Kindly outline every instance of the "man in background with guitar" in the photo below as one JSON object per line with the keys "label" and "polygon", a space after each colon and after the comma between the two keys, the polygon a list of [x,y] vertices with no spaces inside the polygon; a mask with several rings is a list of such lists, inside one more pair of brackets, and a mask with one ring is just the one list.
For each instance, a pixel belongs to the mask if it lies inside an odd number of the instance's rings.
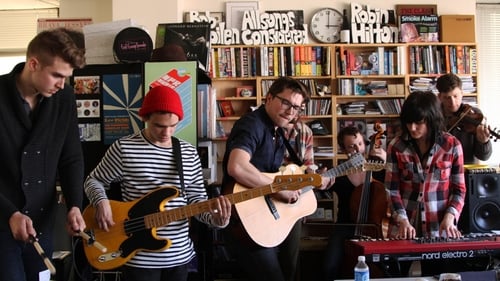
{"label": "man in background with guitar", "polygon": [[[95,211],[95,220],[99,228],[106,231],[100,238],[96,236],[96,241],[106,246],[114,244],[113,240],[122,239],[128,241],[126,245],[135,249],[145,249],[151,244],[157,245],[157,239],[170,240],[172,245],[149,251],[141,250],[132,255],[121,269],[123,277],[128,281],[171,281],[188,280],[188,264],[195,256],[193,243],[189,236],[189,219],[174,220],[166,225],[139,232],[131,232],[132,236],[122,235],[133,227],[139,229],[141,220],[134,218],[127,221],[138,221],[134,224],[126,224],[122,221],[118,221],[114,218],[123,211],[127,216],[130,210],[112,209],[105,192],[112,182],[120,182],[123,201],[131,201],[143,198],[138,203],[145,202],[143,208],[150,207],[172,210],[180,209],[208,199],[203,182],[201,165],[196,148],[187,142],[173,137],[177,124],[183,119],[183,110],[180,98],[176,91],[167,86],[156,86],[147,93],[143,101],[139,114],[146,123],[146,128],[141,131],[122,138],[112,144],[99,164],[89,175],[85,183],[85,191]],[[228,224],[231,211],[231,202],[222,196],[213,201],[217,204],[210,211],[194,216],[202,222],[220,228],[224,227]],[[147,198],[146,195],[157,190],[161,186],[171,186],[179,190],[179,196],[167,198]],[[161,201],[161,206],[150,206],[149,200]],[[134,210],[129,214],[141,212],[141,208]],[[140,237],[133,242],[134,236]],[[90,220],[94,218],[87,218],[84,211],[84,217]],[[96,224],[92,221],[86,225]],[[126,227],[118,228],[119,224]]]}
{"label": "man in background with guitar", "polygon": [[[282,165],[284,157],[285,148],[282,129],[298,116],[303,109],[309,93],[302,83],[291,78],[285,77],[279,77],[271,86],[266,96],[265,104],[254,111],[245,115],[236,122],[227,141],[223,164],[224,177],[223,182],[224,193],[232,193],[236,183],[251,189],[271,184],[274,179],[264,173],[276,173]],[[264,247],[257,244],[249,238],[247,233],[242,228],[241,221],[235,218],[231,220],[230,226],[226,230],[226,237],[239,263],[243,268],[248,280],[265,281],[290,281],[294,280],[295,263],[293,270],[285,266],[296,260],[296,255],[292,254],[287,257],[282,257],[280,253],[294,253],[299,251],[299,242],[287,244],[294,249],[280,249],[281,245],[274,247]],[[273,194],[272,199],[287,204],[294,204],[300,197],[300,190],[285,190]],[[273,224],[265,227],[273,228]]]}
{"label": "man in background with guitar", "polygon": [[438,96],[441,102],[444,116],[447,127],[447,131],[459,139],[462,145],[464,154],[464,164],[474,164],[479,160],[484,161],[488,160],[492,153],[492,145],[490,139],[490,132],[486,124],[484,124],[485,119],[480,109],[462,103],[463,94],[462,87],[462,80],[456,74],[451,73],[440,76],[437,80],[436,87],[439,92]]}
{"label": "man in background with guitar", "polygon": [[[351,211],[351,203],[353,200],[352,196],[355,189],[363,187],[366,177],[366,172],[362,171],[335,178],[333,185],[330,186],[330,190],[336,193],[338,197],[338,210],[337,225],[333,229],[324,253],[323,266],[323,280],[328,281],[335,280],[342,277],[340,269],[345,267],[343,263],[345,259],[345,240],[354,238],[356,222]],[[348,126],[340,130],[337,136],[337,141],[340,147],[346,154],[351,155],[357,153],[366,154],[366,147],[368,142],[356,126]],[[370,159],[375,159],[383,163],[386,159],[386,152],[383,148],[372,145],[368,154]],[[381,170],[373,173],[373,179],[383,184],[385,174],[385,170]],[[358,205],[362,203],[358,197]],[[383,213],[387,210],[381,210]],[[351,276],[343,276],[347,278]]]}

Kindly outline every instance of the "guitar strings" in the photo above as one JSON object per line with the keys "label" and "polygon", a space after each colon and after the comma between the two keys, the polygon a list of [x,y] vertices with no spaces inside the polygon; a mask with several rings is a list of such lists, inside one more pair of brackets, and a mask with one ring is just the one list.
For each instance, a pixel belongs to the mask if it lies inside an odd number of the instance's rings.
{"label": "guitar strings", "polygon": [[[190,217],[193,212],[188,210],[193,209],[193,208],[210,211],[211,203],[218,200],[214,198],[209,200],[173,209],[162,211],[155,213],[133,218],[117,225],[113,226],[112,229],[122,225],[126,235],[151,228],[146,227],[146,221],[149,217],[153,225],[159,226],[166,225],[171,222]],[[252,193],[258,192],[260,197],[271,193],[275,193],[274,189],[284,190],[283,187],[293,183],[289,181],[277,182],[279,183],[274,182],[266,187],[271,191],[262,193],[263,189],[249,189],[245,191],[226,195],[233,205],[236,203],[236,196],[240,197],[239,202],[247,200],[249,197],[252,198],[256,197]],[[109,232],[103,232],[102,236],[113,235],[110,230]],[[312,180],[312,176],[305,180]],[[165,215],[170,212],[173,215]],[[304,175],[300,175],[302,180]],[[203,205],[208,205],[204,207]],[[250,192],[250,196],[248,196]]]}

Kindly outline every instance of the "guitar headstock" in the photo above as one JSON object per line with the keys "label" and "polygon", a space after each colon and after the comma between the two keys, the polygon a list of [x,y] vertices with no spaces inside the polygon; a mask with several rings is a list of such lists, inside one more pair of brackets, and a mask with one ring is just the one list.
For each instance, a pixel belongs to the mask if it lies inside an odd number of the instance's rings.
{"label": "guitar headstock", "polygon": [[365,171],[380,171],[384,169],[385,169],[385,163],[381,161],[372,160],[366,161],[368,162],[363,163],[363,167],[362,170]]}
{"label": "guitar headstock", "polygon": [[297,190],[307,186],[311,186],[320,187],[322,183],[321,175],[317,174],[297,174],[295,175],[278,175],[274,177],[273,187],[279,186],[281,190]]}
{"label": "guitar headstock", "polygon": [[350,155],[348,161],[343,163],[348,163],[348,165],[352,168],[361,168],[365,162],[366,161],[364,155],[361,153],[357,152],[355,153]]}

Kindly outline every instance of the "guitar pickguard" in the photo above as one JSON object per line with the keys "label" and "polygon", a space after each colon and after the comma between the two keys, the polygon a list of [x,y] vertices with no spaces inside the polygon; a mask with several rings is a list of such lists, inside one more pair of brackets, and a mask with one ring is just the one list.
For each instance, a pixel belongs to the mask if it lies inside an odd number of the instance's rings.
{"label": "guitar pickguard", "polygon": [[120,245],[121,256],[126,257],[128,256],[138,249],[142,249],[154,251],[164,248],[168,245],[168,240],[159,240],[155,238],[154,229],[147,229],[144,223],[143,217],[146,215],[156,213],[162,211],[163,207],[162,204],[166,199],[177,195],[177,190],[174,188],[163,188],[148,194],[140,200],[132,207],[130,209],[128,213],[128,220],[124,223],[125,233],[128,238]]}

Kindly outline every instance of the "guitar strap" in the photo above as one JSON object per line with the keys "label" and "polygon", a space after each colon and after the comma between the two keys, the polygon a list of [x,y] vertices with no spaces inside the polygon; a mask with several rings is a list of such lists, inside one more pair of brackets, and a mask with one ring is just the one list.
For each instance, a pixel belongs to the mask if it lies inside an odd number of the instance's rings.
{"label": "guitar strap", "polygon": [[171,136],[172,141],[174,156],[176,163],[177,170],[179,175],[181,187],[181,191],[180,194],[183,194],[185,188],[184,181],[182,164],[182,160],[180,146],[180,142],[178,138]]}
{"label": "guitar strap", "polygon": [[300,160],[295,151],[291,146],[291,145],[288,140],[285,136],[282,128],[278,128],[277,130],[278,134],[282,137],[284,143],[288,151],[290,158],[293,162],[299,166],[301,166],[304,164],[303,161]]}

